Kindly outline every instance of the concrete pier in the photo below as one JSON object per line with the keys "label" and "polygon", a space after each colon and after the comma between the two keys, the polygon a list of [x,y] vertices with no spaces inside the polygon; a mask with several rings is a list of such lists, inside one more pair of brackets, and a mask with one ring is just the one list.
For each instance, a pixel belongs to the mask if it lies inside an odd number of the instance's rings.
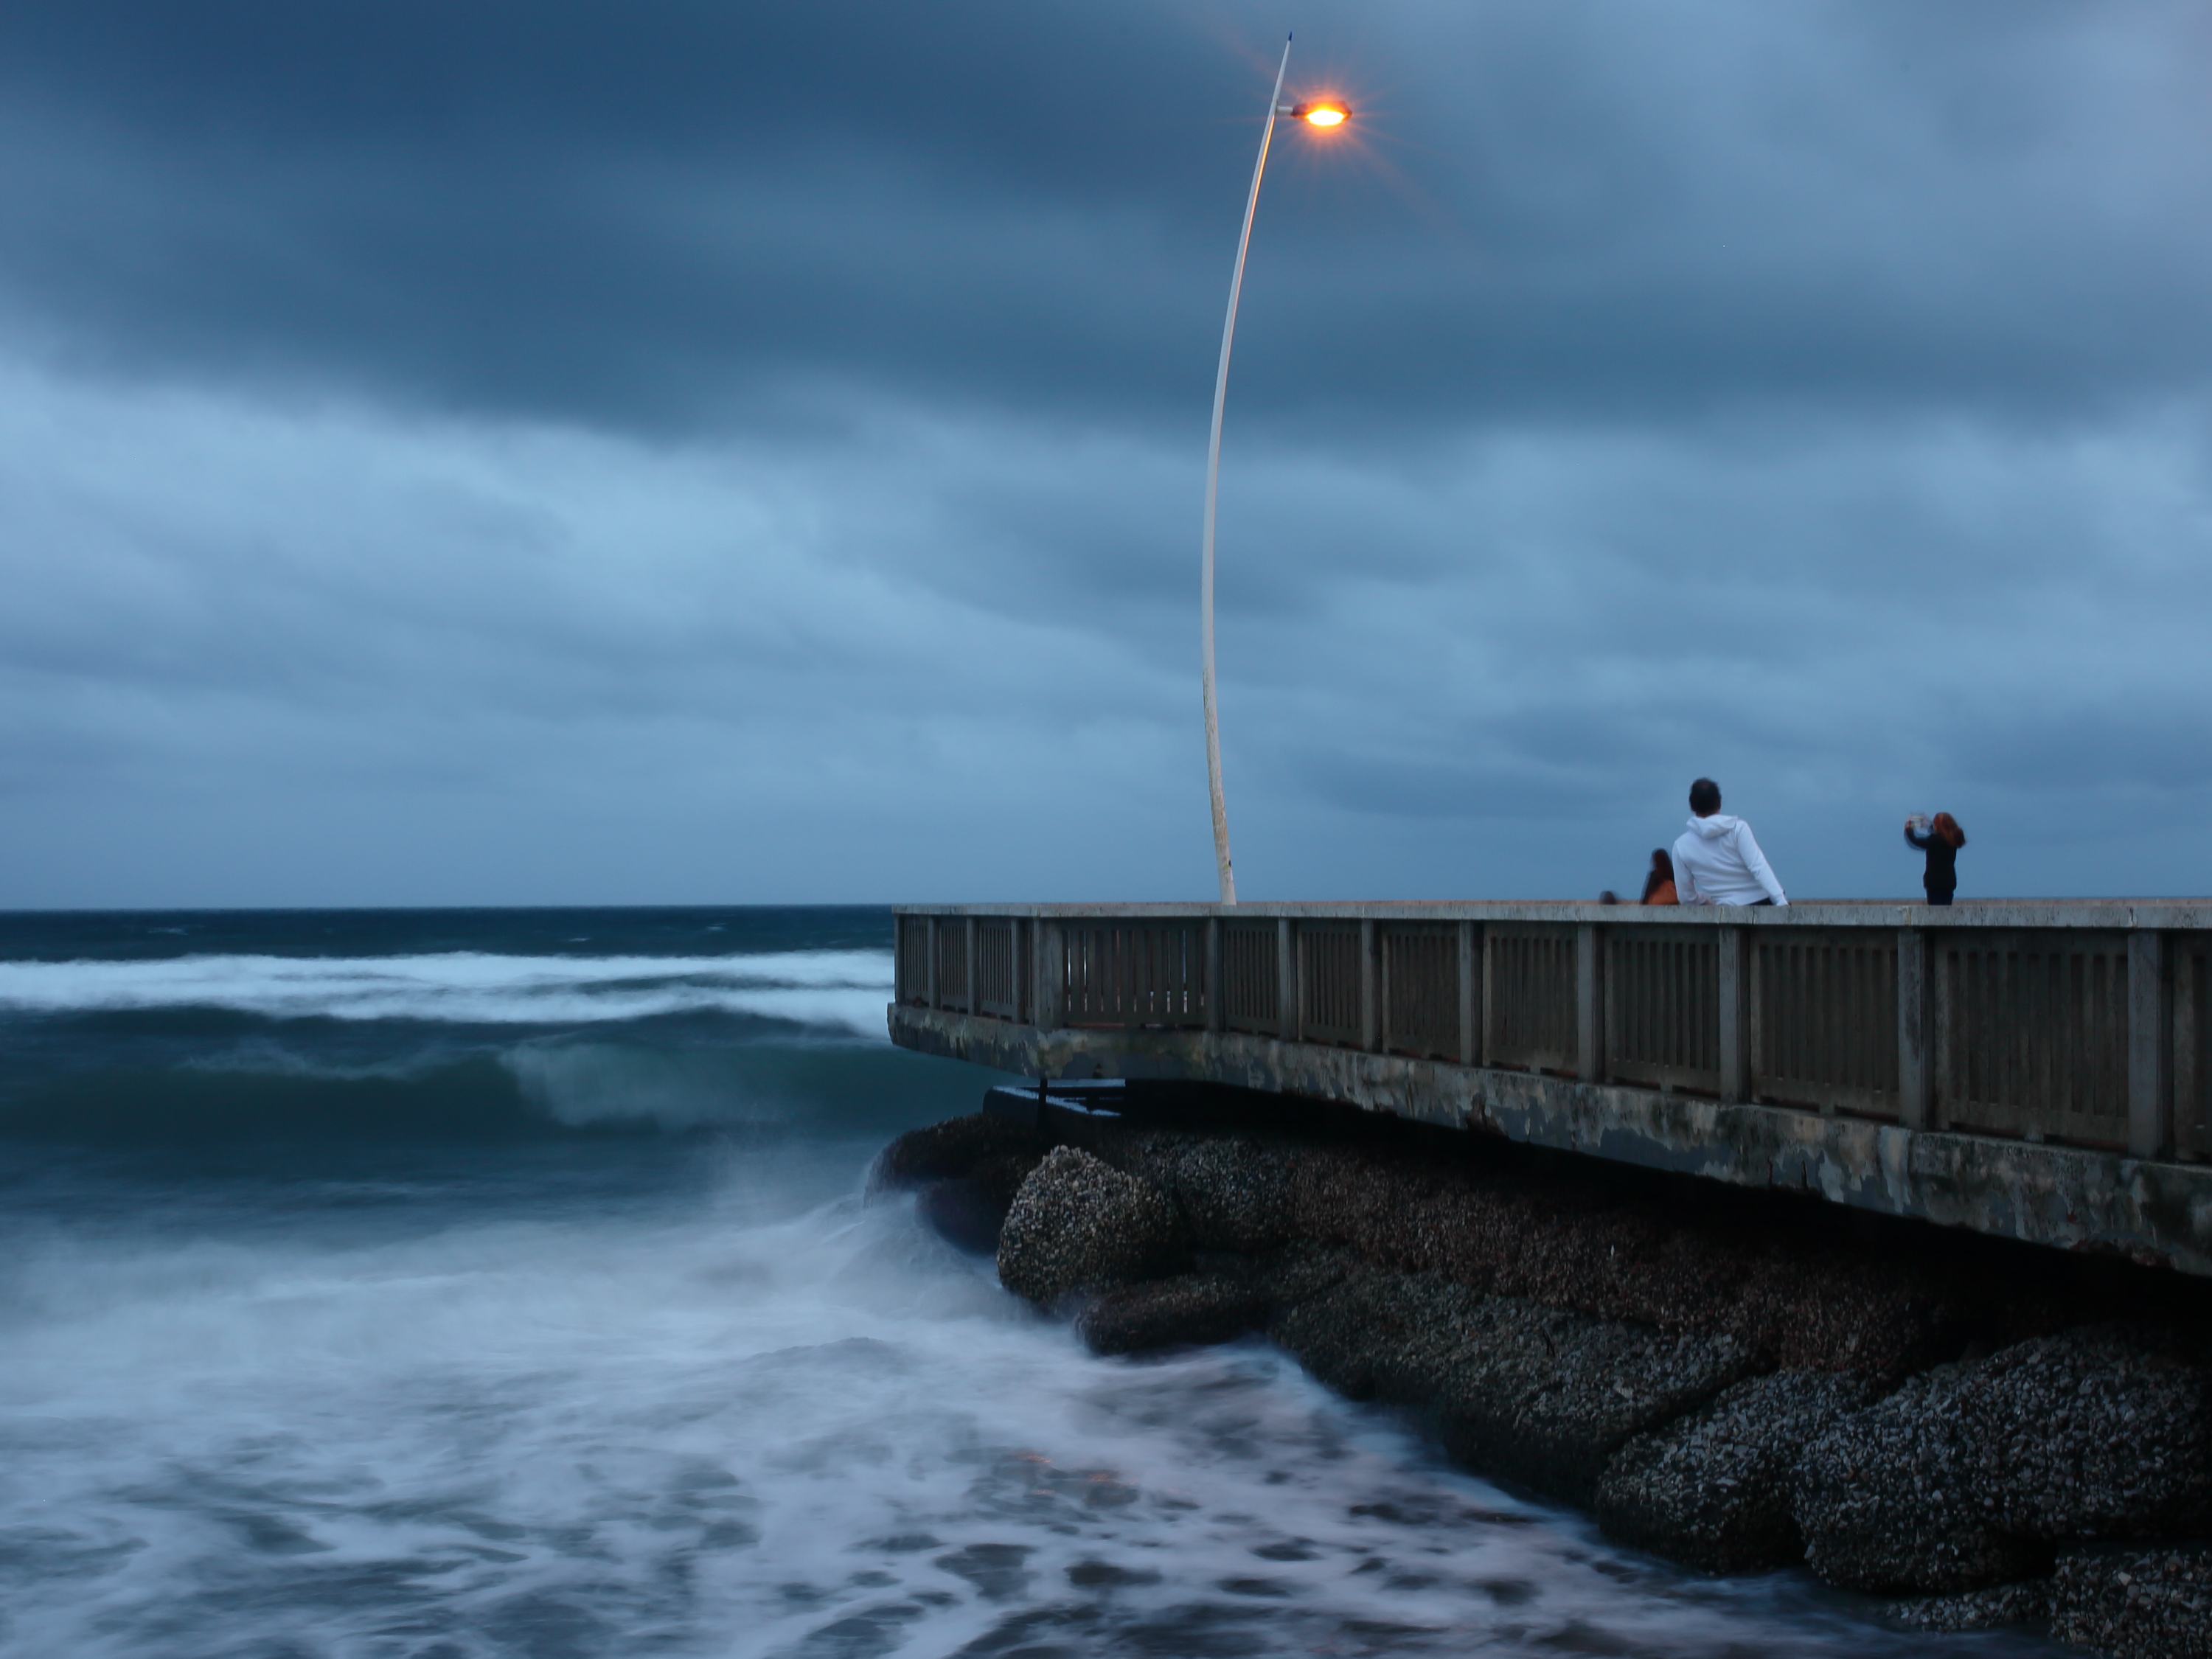
{"label": "concrete pier", "polygon": [[898,910],[898,979],[889,1030],[899,1045],[1030,1076],[1173,1079],[1324,1100],[1541,1146],[2063,1248],[2102,1249],[2194,1274],[2212,1274],[2212,1168],[2206,1055],[2212,902],[1958,905],[1801,904],[1784,909],[1661,909],[1574,904],[906,907]]}

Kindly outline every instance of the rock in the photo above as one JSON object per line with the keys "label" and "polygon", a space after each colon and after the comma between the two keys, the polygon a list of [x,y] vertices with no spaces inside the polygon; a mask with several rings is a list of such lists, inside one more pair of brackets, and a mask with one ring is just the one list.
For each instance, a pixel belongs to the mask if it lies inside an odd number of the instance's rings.
{"label": "rock", "polygon": [[1958,1419],[1960,1398],[1976,1367],[1953,1364],[1922,1373],[1872,1407],[1842,1419],[1808,1444],[1791,1475],[1791,1512],[1806,1540],[1806,1562],[1824,1582],[1842,1588],[1869,1591],[1955,1593],[2036,1576],[2048,1566],[2050,1548],[1996,1530],[1966,1486],[1973,1449],[1962,1440]]}
{"label": "rock", "polygon": [[981,1255],[994,1252],[1001,1224],[1021,1184],[1050,1147],[1049,1140],[1035,1132],[981,1112],[901,1135],[878,1157],[870,1183],[875,1189],[921,1187],[918,1212],[923,1220],[957,1248]]}
{"label": "rock", "polygon": [[1060,1305],[1071,1297],[1181,1272],[1188,1261],[1188,1244],[1178,1215],[1168,1198],[1151,1183],[1121,1173],[1091,1154],[1066,1146],[1054,1147],[1022,1183],[1000,1235],[996,1260],[1000,1279],[1006,1287],[1043,1308]]}
{"label": "rock", "polygon": [[1009,1167],[1020,1164],[1023,1176],[1051,1149],[1048,1138],[987,1113],[978,1112],[902,1134],[877,1158],[871,1184],[879,1188],[908,1188],[936,1181],[969,1176],[987,1163],[1002,1162]]}
{"label": "rock", "polygon": [[2212,1488],[2208,1449],[2212,1401],[2205,1373],[2141,1332],[2109,1325],[2030,1340],[1973,1365],[1941,1366],[1914,1378],[1869,1410],[1838,1425],[1808,1447],[1794,1480],[1793,1510],[1808,1540],[1808,1562],[1822,1579],[1845,1589],[1959,1592],[2028,1577],[2046,1566],[2052,1543],[2071,1538],[2152,1534],[2201,1523]]}
{"label": "rock", "polygon": [[[1301,1148],[1290,1161],[1288,1180],[1291,1224],[1299,1238],[1349,1247],[1377,1265],[1408,1270],[1441,1267],[1427,1236],[1431,1209],[1456,1195],[1458,1186],[1446,1171],[1353,1147],[1323,1144]],[[1470,1273],[1443,1273],[1480,1290],[1486,1285],[1487,1267],[1477,1264]],[[1449,1220],[1463,1224],[1466,1218],[1454,1214]]]}
{"label": "rock", "polygon": [[1480,1473],[1518,1480],[1567,1501],[1587,1503],[1607,1459],[1629,1438],[1698,1405],[1741,1376],[1748,1364],[1741,1347],[1727,1337],[1666,1334],[1537,1306],[1517,1298],[1488,1297],[1437,1275],[1394,1273],[1362,1265],[1278,1316],[1270,1334],[1320,1379],[1354,1398],[1435,1408],[1450,1455]]}
{"label": "rock", "polygon": [[1244,1137],[1185,1140],[1157,1161],[1158,1177],[1180,1207],[1194,1243],[1201,1249],[1255,1253],[1274,1250],[1291,1237],[1293,1224],[1289,1174],[1285,1158]]}
{"label": "rock", "polygon": [[2152,1537],[2188,1533],[2201,1528],[2212,1507],[2212,1375],[2176,1355],[2154,1332],[2111,1325],[2069,1331],[2005,1348],[1977,1370],[1958,1395],[1959,1431],[1969,1449],[1964,1469],[1972,1498],[1990,1526],[2037,1539]]}
{"label": "rock", "polygon": [[1373,1398],[1375,1364],[1385,1338],[1378,1334],[1369,1313],[1374,1299],[1370,1285],[1385,1276],[1362,1262],[1295,1299],[1279,1311],[1269,1328],[1269,1337],[1298,1360],[1306,1370],[1326,1385],[1355,1401]]}
{"label": "rock", "polygon": [[1631,1440],[1607,1466],[1595,1493],[1596,1518],[1608,1536],[1712,1573],[1739,1573],[1793,1565],[1804,1559],[1804,1540],[1790,1513],[1790,1474],[1805,1444],[1844,1414],[1864,1406],[1871,1389],[1856,1376],[1827,1372],[1790,1371],[1737,1382],[1698,1411]]}
{"label": "rock", "polygon": [[2022,1628],[2039,1633],[2047,1632],[2051,1622],[2053,1585],[2051,1580],[2040,1579],[2008,1584],[1954,1595],[1923,1598],[1893,1604],[1885,1611],[1892,1620],[1911,1628],[1933,1632],[1951,1633],[2005,1628]]}
{"label": "rock", "polygon": [[1042,1160],[1043,1154],[1021,1152],[986,1158],[962,1179],[971,1184],[980,1197],[1002,1217],[1010,1210],[1021,1186]]}
{"label": "rock", "polygon": [[1286,1156],[1294,1228],[1302,1237],[1348,1245],[1377,1265],[1437,1274],[1491,1295],[1512,1296],[1617,1322],[1728,1333],[1766,1365],[1798,1370],[1851,1370],[1888,1385],[1960,1348],[1968,1307],[1986,1305],[1986,1295],[1966,1295],[1944,1275],[1904,1262],[1847,1255],[1705,1221],[1673,1204],[1620,1195],[1604,1182],[1522,1169],[1506,1170],[1391,1155],[1360,1147],[1320,1145]]}
{"label": "rock", "polygon": [[1854,1258],[1824,1250],[1771,1246],[1748,1266],[1722,1317],[1723,1325],[1785,1370],[1847,1370],[1869,1379],[1883,1390],[1893,1388],[1908,1376],[1960,1353],[1971,1308],[1983,1301],[1948,1283],[1947,1275],[1886,1258]]}
{"label": "rock", "polygon": [[1265,1325],[1273,1302],[1267,1291],[1247,1279],[1213,1274],[1195,1274],[1125,1286],[1105,1292],[1078,1317],[1077,1329],[1094,1353],[1126,1354],[1186,1345],[1200,1346],[1229,1341]]}
{"label": "rock", "polygon": [[1341,1247],[1297,1241],[1263,1257],[1254,1257],[1243,1265],[1246,1276],[1267,1288],[1278,1308],[1288,1308],[1315,1299],[1351,1276],[1377,1271],[1352,1251]]}
{"label": "rock", "polygon": [[[994,1255],[1012,1194],[1003,1180],[975,1176],[960,1176],[928,1183],[918,1195],[916,1207],[919,1217],[955,1248],[975,1255]],[[1012,1183],[1018,1191],[1019,1176]]]}
{"label": "rock", "polygon": [[2212,1544],[2066,1552],[2059,1557],[2052,1587],[2051,1634],[2057,1640],[2079,1644],[2108,1659],[2175,1659],[2212,1653]]}
{"label": "rock", "polygon": [[1601,1321],[1510,1297],[1486,1298],[1441,1401],[1445,1448],[1457,1460],[1481,1472],[1512,1478],[1566,1502],[1588,1506],[1607,1462],[1627,1441],[1706,1402],[1751,1369],[1752,1355],[1725,1333],[1664,1333],[1646,1326]]}
{"label": "rock", "polygon": [[1336,1257],[1334,1276],[1322,1279],[1329,1256],[1305,1264],[1320,1281],[1310,1293],[1290,1303],[1272,1325],[1269,1334],[1316,1376],[1349,1398],[1404,1405],[1434,1405],[1467,1358],[1466,1344],[1486,1300],[1469,1290],[1433,1276],[1400,1274],[1350,1258]]}

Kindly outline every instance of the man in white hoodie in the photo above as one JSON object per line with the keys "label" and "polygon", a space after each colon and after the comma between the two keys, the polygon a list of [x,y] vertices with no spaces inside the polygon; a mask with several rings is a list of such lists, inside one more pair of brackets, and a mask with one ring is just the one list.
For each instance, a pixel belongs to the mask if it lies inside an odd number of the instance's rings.
{"label": "man in white hoodie", "polygon": [[1687,831],[1675,842],[1673,854],[1679,900],[1682,904],[1788,905],[1786,896],[1762,853],[1749,826],[1738,817],[1721,814],[1722,794],[1717,783],[1702,777],[1692,785],[1688,799],[1693,813]]}

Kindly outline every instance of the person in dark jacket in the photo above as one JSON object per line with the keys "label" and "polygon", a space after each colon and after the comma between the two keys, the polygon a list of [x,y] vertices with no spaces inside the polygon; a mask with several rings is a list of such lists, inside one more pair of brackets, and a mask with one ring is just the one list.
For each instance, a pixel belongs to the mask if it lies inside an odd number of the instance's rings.
{"label": "person in dark jacket", "polygon": [[1966,845],[1966,836],[1955,820],[1948,812],[1937,812],[1931,820],[1919,814],[1906,819],[1904,836],[1910,845],[1925,853],[1926,860],[1923,883],[1928,904],[1950,906],[1956,889],[1956,853]]}
{"label": "person in dark jacket", "polygon": [[1679,902],[1671,857],[1664,848],[1654,849],[1651,857],[1651,866],[1647,875],[1639,902],[1645,905],[1676,905]]}

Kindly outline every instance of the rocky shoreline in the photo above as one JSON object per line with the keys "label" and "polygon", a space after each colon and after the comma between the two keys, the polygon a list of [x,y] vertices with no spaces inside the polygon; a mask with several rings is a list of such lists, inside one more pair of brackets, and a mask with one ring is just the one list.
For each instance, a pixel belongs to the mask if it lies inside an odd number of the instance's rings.
{"label": "rocky shoreline", "polygon": [[1605,1164],[1372,1123],[1306,1123],[1295,1131],[1157,1126],[1108,1113],[980,1113],[902,1136],[878,1163],[880,1185],[917,1188],[922,1214],[957,1245],[993,1253],[1008,1290],[1072,1319],[1093,1350],[1115,1355],[1263,1333],[1334,1389],[1411,1413],[1468,1468],[1592,1510],[1609,1536],[1705,1571],[1730,1574],[1802,1565],[1830,1585],[1887,1598],[1890,1617],[1924,1630],[2031,1627],[2113,1659],[2180,1659],[2212,1650],[2212,1296],[2173,1275],[1859,1218],[1820,1204],[1727,1195],[1702,1182],[1630,1176]]}

